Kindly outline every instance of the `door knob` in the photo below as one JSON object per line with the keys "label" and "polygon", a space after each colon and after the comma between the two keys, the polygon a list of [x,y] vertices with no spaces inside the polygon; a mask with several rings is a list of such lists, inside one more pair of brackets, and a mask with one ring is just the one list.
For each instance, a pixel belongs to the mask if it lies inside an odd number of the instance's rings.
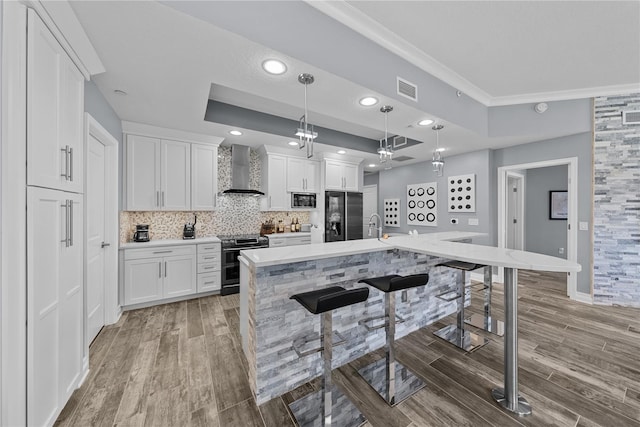
{"label": "door knob", "polygon": [[108,243],[102,242],[101,244],[101,248],[102,248],[110,246],[110,243]]}

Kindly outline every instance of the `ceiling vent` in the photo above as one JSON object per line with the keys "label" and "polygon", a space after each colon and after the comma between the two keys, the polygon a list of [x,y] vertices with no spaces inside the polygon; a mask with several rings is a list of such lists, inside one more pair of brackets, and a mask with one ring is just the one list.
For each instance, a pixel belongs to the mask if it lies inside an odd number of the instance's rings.
{"label": "ceiling vent", "polygon": [[400,95],[410,99],[417,102],[418,100],[418,89],[416,85],[407,81],[397,76],[397,93]]}
{"label": "ceiling vent", "polygon": [[414,159],[413,157],[407,156],[400,156],[392,158],[395,161],[402,162]]}
{"label": "ceiling vent", "polygon": [[394,136],[393,139],[393,147],[394,149],[398,149],[403,147],[407,145],[408,141],[407,137],[401,136]]}
{"label": "ceiling vent", "polygon": [[636,111],[623,111],[622,114],[622,124],[629,125],[635,125],[640,124],[640,110]]}

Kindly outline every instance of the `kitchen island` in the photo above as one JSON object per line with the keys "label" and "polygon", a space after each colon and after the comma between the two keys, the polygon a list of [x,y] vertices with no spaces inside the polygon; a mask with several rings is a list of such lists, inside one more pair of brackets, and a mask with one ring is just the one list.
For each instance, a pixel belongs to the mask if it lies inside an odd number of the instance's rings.
{"label": "kitchen island", "polygon": [[[398,236],[380,241],[372,239],[309,245],[302,250],[298,247],[289,247],[241,251],[240,327],[245,354],[248,362],[250,383],[259,405],[320,375],[322,363],[318,354],[300,357],[293,348],[319,337],[320,323],[318,316],[310,315],[295,302],[289,299],[290,295],[336,285],[348,288],[365,285],[357,284],[358,280],[383,275],[429,273],[429,285],[404,291],[397,299],[397,315],[406,320],[397,325],[396,339],[456,312],[456,302],[442,300],[436,296],[455,289],[458,274],[453,270],[435,265],[449,259],[506,267],[505,296],[513,296],[516,287],[517,269],[576,272],[580,270],[580,265],[563,259],[527,252],[476,245],[467,242],[480,233],[445,232],[411,236]],[[369,331],[360,324],[360,320],[381,315],[383,311],[383,293],[371,288],[367,303],[341,308],[334,313],[334,330],[346,338],[346,343],[334,348],[332,366],[337,367],[384,346],[384,329]],[[517,311],[516,322],[509,318],[511,313],[507,307],[505,342],[510,348],[505,369],[505,383],[508,393],[515,389],[517,397],[517,354],[512,353],[513,342],[517,343]],[[516,309],[516,301],[511,301],[512,308]]]}

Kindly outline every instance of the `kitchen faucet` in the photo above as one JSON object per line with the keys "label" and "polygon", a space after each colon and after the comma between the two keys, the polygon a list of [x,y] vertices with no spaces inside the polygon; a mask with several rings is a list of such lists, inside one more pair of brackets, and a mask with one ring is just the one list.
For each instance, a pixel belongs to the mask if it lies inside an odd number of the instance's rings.
{"label": "kitchen faucet", "polygon": [[368,227],[369,225],[368,232],[368,236],[372,236],[372,229],[375,224],[373,220],[375,216],[376,217],[377,217],[378,222],[377,222],[379,226],[377,227],[378,235],[378,240],[381,240],[382,236],[382,222],[381,218],[378,213],[373,213],[370,217]]}

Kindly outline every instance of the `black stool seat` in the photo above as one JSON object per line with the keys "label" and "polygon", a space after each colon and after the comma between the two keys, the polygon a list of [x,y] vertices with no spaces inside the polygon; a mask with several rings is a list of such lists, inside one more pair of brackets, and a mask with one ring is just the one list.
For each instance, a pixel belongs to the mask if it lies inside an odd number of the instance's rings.
{"label": "black stool seat", "polygon": [[357,303],[367,300],[369,293],[369,288],[362,288],[346,290],[339,286],[335,286],[327,288],[293,295],[289,298],[296,300],[310,312],[314,314],[318,314]]}
{"label": "black stool seat", "polygon": [[426,285],[429,279],[429,274],[416,274],[414,275],[403,276],[397,275],[391,275],[365,279],[360,280],[359,282],[367,284],[387,293],[411,288]]}
{"label": "black stool seat", "polygon": [[438,264],[435,266],[443,266],[460,270],[469,271],[475,270],[481,268],[486,267],[486,265],[455,260],[451,260],[443,263]]}

